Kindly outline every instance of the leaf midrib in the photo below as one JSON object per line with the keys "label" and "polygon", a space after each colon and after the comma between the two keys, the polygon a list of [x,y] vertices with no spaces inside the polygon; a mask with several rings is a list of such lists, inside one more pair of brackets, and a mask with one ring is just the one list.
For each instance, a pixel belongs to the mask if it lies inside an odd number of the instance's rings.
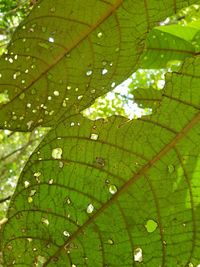
{"label": "leaf midrib", "polygon": [[64,248],[64,247],[69,246],[70,243],[80,234],[82,234],[84,229],[88,226],[100,215],[104,212],[104,210],[111,206],[119,197],[122,194],[134,183],[140,178],[158,161],[165,155],[173,148],[174,148],[177,143],[184,138],[187,134],[200,120],[200,112],[198,112],[188,124],[161,150],[160,151],[157,155],[150,160],[131,178],[120,188],[118,190],[116,194],[115,194],[94,213],[94,215],[89,218],[83,225],[79,227],[79,229],[70,236],[68,240],[64,244],[60,246],[58,250],[51,256],[49,258],[43,265],[43,267],[47,266],[51,259],[58,255]]}

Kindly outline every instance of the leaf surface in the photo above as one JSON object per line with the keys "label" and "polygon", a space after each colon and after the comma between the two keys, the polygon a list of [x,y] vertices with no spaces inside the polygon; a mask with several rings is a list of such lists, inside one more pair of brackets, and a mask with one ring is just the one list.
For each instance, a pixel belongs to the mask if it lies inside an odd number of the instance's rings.
{"label": "leaf surface", "polygon": [[144,108],[151,108],[153,109],[158,107],[159,106],[162,99],[162,90],[157,90],[153,88],[143,89],[144,88],[140,88],[135,90],[134,91],[133,93],[134,97],[134,101],[138,104]]}
{"label": "leaf surface", "polygon": [[[154,69],[159,68],[166,68],[168,63],[172,63],[172,61],[183,61],[187,57],[193,57],[196,53],[196,42],[195,44],[192,42],[196,34],[198,34],[200,28],[187,26],[184,27],[179,25],[170,25],[166,26],[155,27],[148,35],[146,45],[146,50],[141,58],[141,63],[140,68],[150,68]],[[197,41],[199,45],[199,40],[197,40]]]}
{"label": "leaf surface", "polygon": [[18,28],[13,36],[12,41],[8,49],[8,53],[1,58],[0,77],[0,93],[5,94],[5,102],[1,103],[0,110],[0,128],[22,131],[28,131],[39,125],[50,126],[54,125],[60,117],[76,114],[91,104],[95,98],[109,91],[113,83],[118,84],[127,78],[138,66],[139,58],[143,49],[144,42],[147,32],[160,21],[183,7],[198,2],[193,0],[189,1],[175,0],[156,1],[108,0],[67,1],[63,0],[41,0],[33,9],[29,16]]}
{"label": "leaf surface", "polygon": [[42,266],[95,266],[99,267],[106,266],[140,266],[151,267],[160,266],[164,267],[173,266],[197,266],[200,262],[200,203],[199,199],[200,187],[199,173],[200,167],[199,155],[200,151],[199,143],[200,123],[200,98],[199,87],[200,57],[187,59],[179,72],[167,75],[167,83],[160,107],[155,114],[136,120],[128,121],[120,117],[112,117],[108,121],[100,120],[93,122],[80,116],[73,116],[59,125],[49,133],[31,157],[22,173],[15,193],[12,199],[8,215],[8,221],[4,227],[1,242],[5,266],[11,266],[13,261],[15,266],[32,266],[42,261]]}

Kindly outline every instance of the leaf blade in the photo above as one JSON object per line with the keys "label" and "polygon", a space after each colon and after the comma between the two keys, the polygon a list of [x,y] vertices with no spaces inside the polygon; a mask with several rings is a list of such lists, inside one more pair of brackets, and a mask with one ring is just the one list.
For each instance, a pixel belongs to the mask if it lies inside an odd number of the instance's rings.
{"label": "leaf blade", "polygon": [[[129,76],[138,66],[139,58],[142,51],[147,31],[165,16],[188,4],[188,1],[176,1],[154,2],[139,1],[135,2],[118,0],[112,1],[97,1],[91,0],[87,1],[87,6],[81,9],[85,2],[73,2],[61,0],[58,2],[43,0],[35,6],[27,19],[23,22],[14,35],[7,54],[1,58],[1,87],[0,92],[8,95],[9,101],[0,106],[1,118],[0,127],[3,128],[24,131],[30,131],[38,125],[53,126],[61,117],[76,114],[91,104],[95,98],[109,91],[113,81],[117,85]],[[196,1],[189,1],[192,5]]]}
{"label": "leaf blade", "polygon": [[[134,267],[140,259],[145,266],[165,266],[186,265],[189,261],[197,266],[199,254],[199,194],[200,183],[198,178],[199,162],[199,143],[200,115],[199,92],[197,88],[199,81],[198,73],[200,58],[187,59],[179,72],[168,75],[167,83],[159,111],[151,116],[134,121],[128,121],[120,117],[111,117],[108,122],[101,120],[93,122],[79,116],[75,116],[59,125],[49,133],[29,161],[22,174],[8,214],[8,221],[5,225],[3,233],[4,240],[2,244],[6,265],[12,260],[19,262],[21,254],[29,266],[34,263],[35,255],[39,255],[45,258],[44,266],[61,266],[67,262],[68,266],[75,264],[93,266],[95,261],[96,266],[108,265],[119,266],[125,265]],[[157,226],[152,232],[148,232],[145,226],[149,221],[154,221]],[[62,153],[52,154],[53,149],[62,148]],[[142,259],[135,255],[142,250]],[[30,188],[24,186],[27,179],[30,184]],[[43,249],[47,242],[50,247]],[[31,244],[26,238],[32,238]],[[32,200],[28,201],[31,193]]]}

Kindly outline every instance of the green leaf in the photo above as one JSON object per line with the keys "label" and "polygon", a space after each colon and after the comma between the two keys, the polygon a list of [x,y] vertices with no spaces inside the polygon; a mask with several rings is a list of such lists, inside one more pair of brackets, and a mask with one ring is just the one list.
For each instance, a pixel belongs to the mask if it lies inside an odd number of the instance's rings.
{"label": "green leaf", "polygon": [[160,108],[155,114],[136,120],[128,121],[120,117],[113,117],[106,121],[100,120],[92,122],[80,116],[73,116],[69,119],[57,125],[55,129],[51,130],[31,157],[22,173],[8,213],[8,221],[3,228],[1,245],[4,256],[4,265],[9,267],[13,263],[17,266],[35,266],[41,258],[44,266],[86,266],[90,267],[115,266],[143,266],[148,267],[163,266],[197,266],[200,262],[199,256],[200,238],[200,182],[199,175],[200,163],[199,159],[200,151],[199,143],[200,123],[200,94],[199,87],[200,57],[187,59],[179,72],[167,75],[167,85],[164,91]]}
{"label": "green leaf", "polygon": [[31,13],[18,28],[14,34],[8,49],[8,53],[1,58],[0,79],[0,93],[8,93],[9,102],[0,105],[0,128],[24,131],[29,131],[39,125],[52,126],[63,116],[68,117],[79,112],[90,105],[97,97],[111,90],[112,83],[118,84],[128,77],[138,66],[139,58],[143,50],[144,42],[147,32],[160,21],[183,7],[198,2],[193,0],[189,1],[177,0],[152,1],[112,0],[107,1],[93,0],[82,1],[50,0],[41,0],[33,9]]}
{"label": "green leaf", "polygon": [[186,57],[190,57],[194,56],[196,52],[194,44],[193,45],[192,40],[200,29],[200,28],[196,29],[188,26],[172,25],[167,26],[162,26],[154,28],[149,34],[147,38],[146,49],[145,53],[141,56],[141,68],[166,68],[168,62],[175,61],[183,61]]}
{"label": "green leaf", "polygon": [[156,90],[152,88],[146,89],[142,89],[140,88],[136,90],[135,89],[133,93],[135,102],[136,102],[141,106],[145,108],[147,107],[149,108],[153,108],[153,109],[158,107],[159,106],[162,99],[162,97],[163,91],[159,90]]}
{"label": "green leaf", "polygon": [[[183,26],[178,24],[174,25],[167,25],[159,27],[155,27],[155,29],[162,31],[164,33],[168,33],[174,36],[175,37],[179,37],[179,38],[189,42],[192,41],[192,40],[197,32],[199,31],[200,27],[199,23],[196,23],[196,26],[193,26],[193,24],[189,23],[187,24],[189,25]],[[198,28],[197,26],[198,24],[199,26]]]}

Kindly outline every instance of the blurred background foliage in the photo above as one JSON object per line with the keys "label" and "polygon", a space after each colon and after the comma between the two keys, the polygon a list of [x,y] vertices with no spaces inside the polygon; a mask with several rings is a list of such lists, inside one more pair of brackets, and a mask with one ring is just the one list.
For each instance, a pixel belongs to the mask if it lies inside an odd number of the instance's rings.
{"label": "blurred background foliage", "polygon": [[4,50],[9,42],[12,35],[15,29],[23,19],[23,18],[27,16],[30,11],[32,6],[33,6],[32,2],[31,2],[27,0],[0,0],[0,41],[1,53],[5,51]]}
{"label": "blurred background foliage", "polygon": [[[165,73],[179,68],[181,61],[173,61],[160,68],[154,69],[149,65],[147,70],[142,68],[132,74],[130,78],[120,85],[116,86],[114,83],[112,84],[113,90],[105,95],[98,98],[91,107],[83,111],[83,115],[93,120],[100,118],[106,118],[113,115],[119,115],[124,116],[130,119],[134,119],[151,113],[153,111],[149,108],[144,108],[140,105],[134,102],[134,95],[135,91],[141,88],[145,89],[152,88],[156,90],[161,90],[165,84]],[[49,130],[40,127],[29,133],[12,132],[7,130],[0,130],[0,220],[5,217],[6,211],[11,197],[16,186],[19,175],[30,155],[48,131]],[[6,52],[6,47],[10,40],[14,31],[19,24],[28,14],[36,2],[38,0],[0,0],[0,55]],[[157,26],[172,25],[180,25],[184,27],[191,23],[198,24],[200,16],[200,11],[199,6],[194,5],[181,11],[176,15],[166,19],[162,22],[159,22]],[[0,95],[0,104],[4,102],[5,95]],[[144,55],[140,58],[145,59],[145,51]]]}

